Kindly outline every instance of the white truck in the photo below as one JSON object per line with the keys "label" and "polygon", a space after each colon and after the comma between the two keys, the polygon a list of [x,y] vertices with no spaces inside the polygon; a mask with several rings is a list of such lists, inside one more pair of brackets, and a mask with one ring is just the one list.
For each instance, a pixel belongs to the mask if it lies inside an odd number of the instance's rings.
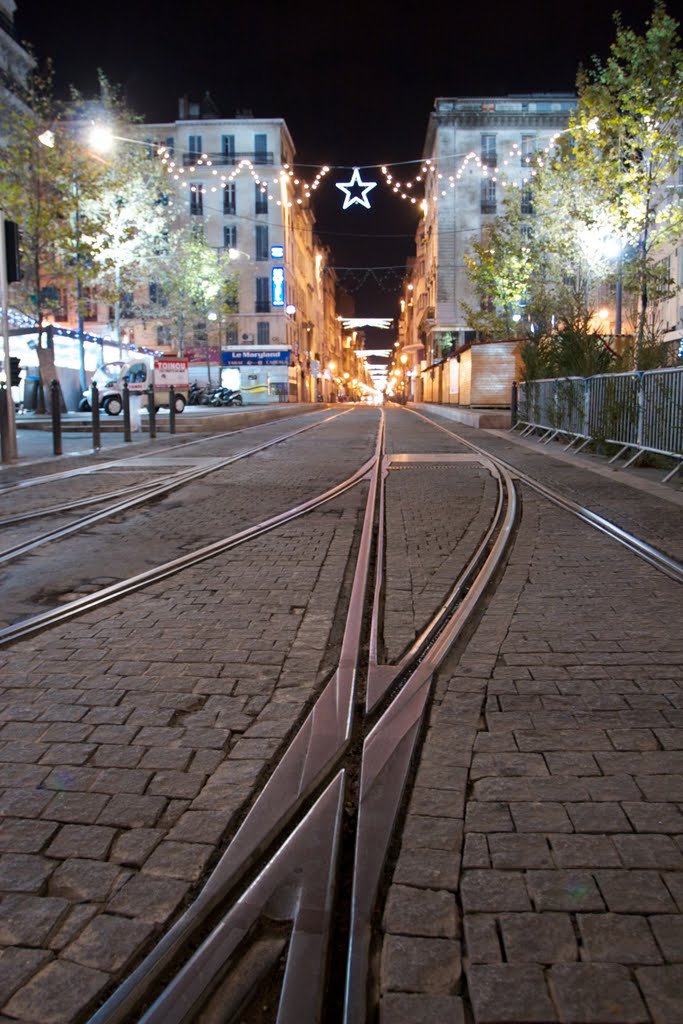
{"label": "white truck", "polygon": [[[133,358],[105,363],[94,372],[91,383],[97,384],[100,407],[110,415],[119,415],[123,407],[123,385],[127,381],[130,396],[140,396],[142,408],[148,405],[148,388],[151,383],[154,387],[154,402],[155,410],[169,405],[170,396],[169,387],[174,386],[174,404],[176,413],[182,413],[188,400],[189,384],[189,360],[173,357],[150,357],[140,354]],[[92,392],[90,388],[85,391],[79,404],[79,411],[90,411]]]}

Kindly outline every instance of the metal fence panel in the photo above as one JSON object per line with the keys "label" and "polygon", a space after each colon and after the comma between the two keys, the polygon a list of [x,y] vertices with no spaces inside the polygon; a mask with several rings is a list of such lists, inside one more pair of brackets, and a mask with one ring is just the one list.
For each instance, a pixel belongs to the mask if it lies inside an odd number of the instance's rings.
{"label": "metal fence panel", "polygon": [[607,441],[623,446],[680,456],[683,452],[683,366],[644,372],[599,375],[588,378],[547,379],[523,382],[518,389],[518,422],[534,425],[539,428]]}

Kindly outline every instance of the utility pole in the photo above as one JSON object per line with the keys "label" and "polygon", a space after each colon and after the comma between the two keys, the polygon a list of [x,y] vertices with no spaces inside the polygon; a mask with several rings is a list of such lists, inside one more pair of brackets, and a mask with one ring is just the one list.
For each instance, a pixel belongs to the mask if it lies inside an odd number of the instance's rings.
{"label": "utility pole", "polygon": [[5,422],[0,426],[4,434],[3,455],[3,461],[11,462],[17,459],[16,432],[14,405],[11,393],[11,372],[9,326],[9,291],[7,267],[6,234],[6,220],[4,211],[0,210],[0,295],[2,307],[3,360],[6,383]]}

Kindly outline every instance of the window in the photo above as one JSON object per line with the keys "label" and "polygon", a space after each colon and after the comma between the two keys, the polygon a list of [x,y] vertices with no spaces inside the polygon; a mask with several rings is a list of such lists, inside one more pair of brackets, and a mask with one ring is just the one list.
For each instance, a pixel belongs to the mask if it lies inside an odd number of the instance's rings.
{"label": "window", "polygon": [[497,166],[496,134],[481,134],[481,161],[486,166]]}
{"label": "window", "polygon": [[170,345],[172,338],[171,329],[169,325],[158,324],[156,328],[157,343],[161,345]]}
{"label": "window", "polygon": [[223,162],[226,164],[235,164],[235,136],[231,134],[229,135],[222,135],[222,150]]}
{"label": "window", "polygon": [[235,183],[229,183],[225,185],[223,193],[223,214],[236,214],[236,187]]}
{"label": "window", "polygon": [[120,298],[120,317],[123,319],[128,319],[133,318],[135,314],[134,301],[134,295],[132,291],[122,291]]}
{"label": "window", "polygon": [[174,154],[175,142],[174,137],[167,137],[165,141],[165,145],[169,156],[173,158]]}
{"label": "window", "polygon": [[536,135],[523,134],[521,138],[521,143],[520,158],[522,166],[529,166],[532,162],[533,157],[536,149]]}
{"label": "window", "polygon": [[268,197],[267,192],[264,187],[258,184],[255,184],[255,214],[267,214],[268,210]]}
{"label": "window", "polygon": [[149,287],[149,300],[150,304],[154,304],[163,307],[167,305],[167,298],[161,286],[156,282],[150,282]]}
{"label": "window", "polygon": [[260,313],[265,313],[270,312],[270,277],[256,277],[256,297],[255,312]]}
{"label": "window", "polygon": [[263,164],[268,163],[267,134],[263,133],[258,133],[254,135],[254,164]]}
{"label": "window", "polygon": [[256,340],[258,345],[270,345],[270,322],[257,322],[257,327]]}
{"label": "window", "polygon": [[233,249],[237,247],[236,225],[225,225],[223,229],[223,244],[225,249]]}
{"label": "window", "polygon": [[200,183],[190,183],[190,215],[203,215],[203,190]]}
{"label": "window", "polygon": [[81,302],[82,318],[87,321],[97,321],[97,302],[92,288],[85,287],[82,289]]}
{"label": "window", "polygon": [[486,178],[481,180],[481,214],[494,214],[496,211],[496,182],[489,178]]}
{"label": "window", "polygon": [[267,260],[269,256],[268,229],[267,225],[257,224],[255,230],[255,260]]}
{"label": "window", "polygon": [[532,186],[528,183],[523,186],[521,192],[520,207],[522,215],[532,215],[534,212]]}
{"label": "window", "polygon": [[226,330],[226,341],[227,345],[238,345],[238,327],[236,323],[228,323]]}
{"label": "window", "polygon": [[190,135],[188,138],[188,151],[190,155],[199,156],[202,154],[202,135]]}

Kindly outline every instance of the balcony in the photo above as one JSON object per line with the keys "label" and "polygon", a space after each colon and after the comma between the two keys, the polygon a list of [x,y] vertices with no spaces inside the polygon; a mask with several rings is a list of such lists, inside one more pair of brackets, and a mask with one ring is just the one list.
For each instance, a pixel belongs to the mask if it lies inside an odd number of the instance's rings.
{"label": "balcony", "polygon": [[494,201],[482,200],[481,203],[481,213],[485,215],[496,214],[497,205],[495,199]]}
{"label": "balcony", "polygon": [[214,166],[235,166],[242,160],[246,160],[255,165],[274,165],[274,152],[258,152],[205,153],[183,152],[182,157],[183,167],[196,166],[199,160],[204,160],[204,165],[208,162]]}
{"label": "balcony", "polygon": [[480,159],[482,166],[494,168],[498,167],[497,152],[486,151],[488,152],[481,152]]}

